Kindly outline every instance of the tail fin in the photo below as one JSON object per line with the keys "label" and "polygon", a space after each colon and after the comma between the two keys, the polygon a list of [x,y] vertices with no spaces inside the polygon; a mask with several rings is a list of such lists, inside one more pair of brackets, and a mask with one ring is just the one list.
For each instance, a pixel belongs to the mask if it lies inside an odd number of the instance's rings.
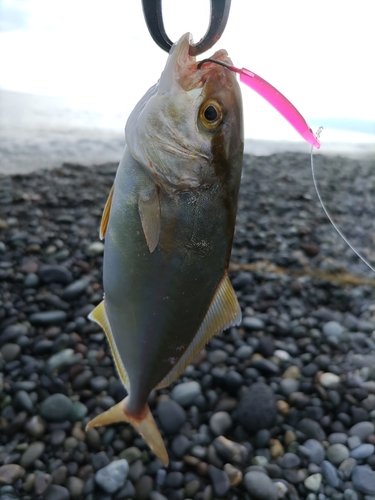
{"label": "tail fin", "polygon": [[148,405],[145,408],[144,415],[141,419],[137,419],[127,414],[127,404],[129,396],[127,396],[124,400],[109,409],[96,417],[89,422],[86,427],[86,431],[96,426],[108,425],[119,422],[129,422],[140,433],[156,456],[160,459],[165,466],[167,466],[169,462],[168,455],[160,433]]}

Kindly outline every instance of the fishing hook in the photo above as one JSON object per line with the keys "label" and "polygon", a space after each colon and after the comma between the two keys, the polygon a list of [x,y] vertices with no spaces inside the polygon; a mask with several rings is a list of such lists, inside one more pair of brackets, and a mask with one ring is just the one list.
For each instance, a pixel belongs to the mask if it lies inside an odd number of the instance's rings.
{"label": "fishing hook", "polygon": [[[203,38],[195,44],[189,46],[189,56],[197,56],[210,49],[219,39],[223,33],[226,26],[230,10],[231,0],[210,0],[210,5],[211,9],[209,26],[207,31]],[[161,0],[142,0],[143,11],[147,27],[153,40],[164,50],[168,52],[173,44],[167,35],[164,26],[162,14]]]}

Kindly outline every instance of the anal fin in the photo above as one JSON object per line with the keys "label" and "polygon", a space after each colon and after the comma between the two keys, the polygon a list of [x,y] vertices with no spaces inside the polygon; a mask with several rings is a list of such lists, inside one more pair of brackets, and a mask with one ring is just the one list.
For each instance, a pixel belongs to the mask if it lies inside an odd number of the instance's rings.
{"label": "anal fin", "polygon": [[197,355],[214,335],[231,326],[239,325],[241,322],[241,310],[235,293],[227,274],[226,273],[217,288],[213,299],[202,323],[198,331],[193,340],[178,362],[168,374],[158,385],[156,388],[161,388],[170,385],[183,372],[186,367]]}
{"label": "anal fin", "polygon": [[119,374],[121,380],[129,393],[130,391],[130,385],[127,373],[119,355],[113,336],[108,318],[106,313],[104,300],[89,314],[88,318],[93,321],[99,324],[103,329],[105,333],[109,343],[113,357],[115,361],[116,368]]}
{"label": "anal fin", "polygon": [[112,202],[114,190],[114,184],[111,189],[107,200],[103,211],[100,227],[99,235],[101,240],[103,240],[106,232],[109,219]]}
{"label": "anal fin", "polygon": [[152,253],[155,249],[158,243],[160,234],[160,216],[161,218],[160,207],[159,190],[156,186],[151,189],[140,193],[140,197],[138,203],[138,207],[143,230],[149,250]]}

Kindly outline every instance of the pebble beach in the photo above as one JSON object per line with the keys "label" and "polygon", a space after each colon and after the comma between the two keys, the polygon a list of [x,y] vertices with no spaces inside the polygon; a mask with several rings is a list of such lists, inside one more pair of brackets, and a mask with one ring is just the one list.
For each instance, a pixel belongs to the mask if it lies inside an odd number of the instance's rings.
{"label": "pebble beach", "polygon": [[[0,500],[124,500],[215,500],[375,500],[375,277],[333,229],[319,205],[311,177],[309,155],[297,152],[258,156],[245,155],[236,229],[229,274],[242,309],[242,324],[216,336],[173,385],[150,395],[149,403],[166,444],[170,459],[169,468],[164,467],[131,426],[124,424],[84,431],[89,420],[125,397],[125,392],[118,378],[107,341],[101,329],[86,317],[103,298],[102,277],[103,244],[97,239],[101,215],[118,166],[114,163],[85,167],[73,164],[23,175],[0,175]],[[374,264],[375,260],[375,161],[318,155],[315,160],[319,188],[333,219],[350,241]]]}

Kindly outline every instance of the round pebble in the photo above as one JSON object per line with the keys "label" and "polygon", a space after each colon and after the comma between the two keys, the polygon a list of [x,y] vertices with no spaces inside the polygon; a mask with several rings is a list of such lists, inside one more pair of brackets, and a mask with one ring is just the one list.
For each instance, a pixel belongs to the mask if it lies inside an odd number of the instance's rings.
{"label": "round pebble", "polygon": [[265,473],[258,471],[252,471],[246,473],[244,477],[244,484],[246,489],[250,494],[254,500],[277,500],[278,496],[278,491],[276,485],[272,481]]}

